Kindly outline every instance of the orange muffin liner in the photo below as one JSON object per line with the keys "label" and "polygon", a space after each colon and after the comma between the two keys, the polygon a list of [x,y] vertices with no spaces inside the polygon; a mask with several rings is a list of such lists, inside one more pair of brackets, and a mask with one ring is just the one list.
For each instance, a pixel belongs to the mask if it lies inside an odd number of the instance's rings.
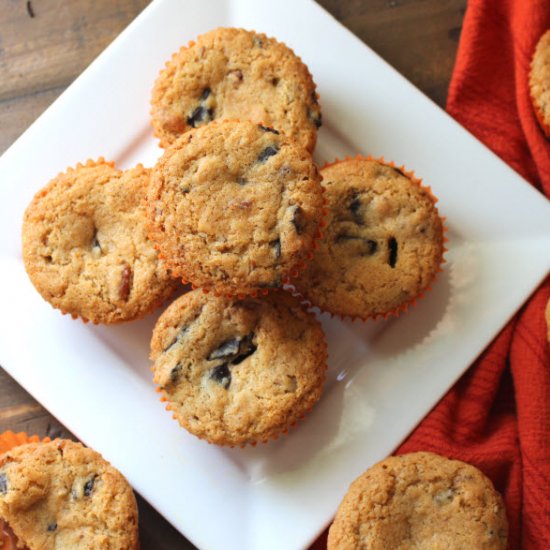
{"label": "orange muffin liner", "polygon": [[[257,34],[273,40],[283,45],[305,66],[313,84],[313,92],[315,95],[316,100],[320,108],[320,95],[317,90],[317,86],[309,69],[305,62],[296,53],[290,46],[274,37],[270,37],[265,34],[252,29],[245,29],[241,27],[236,30],[243,30],[249,32],[253,32]],[[190,40],[176,51],[172,53],[169,59],[165,61],[164,65],[160,70],[155,81],[155,85],[157,81],[169,67],[170,63],[182,52],[194,46],[197,40],[207,33],[202,33],[193,40]],[[151,120],[151,126],[153,127],[153,134],[155,138],[159,139],[159,147],[165,149],[172,144],[163,144],[163,139],[157,131],[157,129]],[[310,152],[313,156],[317,140],[317,131],[315,134],[316,138]],[[150,113],[151,118],[153,118],[152,97],[150,103],[151,104]],[[259,123],[271,128],[271,125],[266,125],[262,123]]]}
{"label": "orange muffin liner", "polygon": [[48,436],[42,439],[36,435],[29,436],[26,432],[21,432],[15,433],[9,430],[0,434],[0,454],[7,452],[15,447],[29,443],[37,443],[39,442],[46,443],[52,440]]}
{"label": "orange muffin liner", "polygon": [[[141,319],[164,304],[168,298],[165,298],[152,303],[150,308],[146,311],[142,312],[139,316],[131,319],[118,320],[110,323],[103,323],[102,321],[95,319],[90,319],[72,312],[66,311],[59,307],[55,306],[48,301],[49,305],[54,309],[61,312],[62,315],[68,315],[74,320],[80,319],[85,324],[90,322],[95,325],[104,324],[112,325],[126,322],[130,322]],[[65,174],[73,172],[78,169],[85,167],[91,167],[105,165],[112,167],[122,173],[122,170],[118,169],[114,161],[107,161],[104,157],[100,156],[97,160],[89,159],[85,163],[78,162],[74,167],[72,166],[67,167],[64,171],[58,173],[52,180]],[[49,192],[49,184],[36,193],[37,197],[43,196]],[[143,163],[138,163],[135,167],[143,167]]]}
{"label": "orange muffin liner", "polygon": [[[443,270],[442,265],[447,262],[443,255],[449,251],[445,245],[448,241],[446,234],[448,230],[445,224],[446,218],[438,214],[441,223],[442,241],[442,251],[439,265],[431,280],[417,295],[393,309],[383,313],[376,313],[363,317],[358,315],[353,316],[334,310],[330,311],[315,304],[304,294],[295,289],[293,293],[296,297],[303,299],[305,304],[309,307],[315,307],[324,313],[328,313],[332,318],[336,317],[343,320],[349,319],[353,322],[360,320],[364,322],[381,318],[386,319],[390,317],[398,317],[412,307],[430,291],[437,277]],[[430,186],[426,186],[422,185],[422,179],[416,177],[414,171],[407,170],[403,165],[399,166],[393,161],[386,161],[384,157],[374,157],[370,155],[366,156],[359,154],[354,157],[346,156],[342,159],[337,158],[332,162],[327,162],[320,168],[322,170],[340,163],[353,160],[359,160],[374,161],[398,170],[411,181],[416,184],[428,194],[434,205],[438,202],[438,198],[434,194]]]}
{"label": "orange muffin liner", "polygon": [[[326,375],[328,368],[328,344],[325,336],[323,340],[323,370],[322,391],[317,401],[297,419],[279,432],[259,441],[252,441],[237,445],[214,443],[202,436],[192,433],[179,423],[176,413],[172,413],[172,419],[177,421],[181,428],[185,429],[190,434],[206,442],[210,445],[215,445],[219,447],[240,448],[244,448],[248,446],[254,447],[259,443],[266,444],[271,441],[275,441],[282,435],[287,435],[290,429],[294,428],[310,413],[313,408],[321,399],[326,381]],[[166,411],[172,411],[173,409],[167,396],[163,394],[162,388],[155,384],[155,390],[160,396],[160,403],[166,403],[165,408]],[[305,313],[316,321],[320,325],[316,316],[306,304],[302,303],[300,305]],[[153,365],[149,369],[153,373]],[[321,326],[321,330],[324,332]]]}
{"label": "orange muffin liner", "polygon": [[[270,291],[278,291],[282,289],[284,285],[291,284],[292,279],[297,277],[304,271],[307,266],[307,262],[313,259],[314,252],[318,247],[318,243],[323,239],[324,235],[323,230],[327,226],[326,218],[328,215],[327,202],[325,196],[325,190],[322,184],[322,176],[319,171],[322,200],[320,212],[321,215],[317,229],[313,236],[310,249],[305,254],[305,260],[299,261],[283,280],[281,287],[271,288],[256,288],[247,293],[239,292],[232,293],[220,291],[216,289],[215,285],[209,286],[199,286],[189,280],[188,276],[183,277],[177,272],[182,273],[179,269],[170,263],[170,258],[161,253],[157,230],[149,219],[147,222],[148,236],[158,254],[159,259],[165,262],[167,266],[184,285],[190,284],[193,290],[201,289],[206,294],[212,292],[214,296],[220,297],[224,296],[228,298],[238,298],[242,299],[246,296],[258,297],[260,295],[268,295]],[[216,119],[207,124],[210,125],[221,125],[233,122],[241,122],[241,119]],[[285,132],[279,131],[279,134],[286,137]],[[263,123],[259,123],[253,122],[253,124],[264,125]],[[179,140],[185,133],[177,139]]]}

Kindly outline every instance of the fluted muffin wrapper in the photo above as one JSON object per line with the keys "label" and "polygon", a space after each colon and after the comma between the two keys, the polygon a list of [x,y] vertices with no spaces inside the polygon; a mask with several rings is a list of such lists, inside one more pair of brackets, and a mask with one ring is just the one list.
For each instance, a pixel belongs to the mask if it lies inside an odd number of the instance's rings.
{"label": "fluted muffin wrapper", "polygon": [[[195,38],[190,40],[185,44],[171,54],[157,74],[154,86],[159,79],[163,77],[165,71],[169,68],[172,61],[184,51],[196,45],[196,41],[205,33],[202,33]],[[310,75],[316,100],[320,108],[320,95],[317,89],[317,85],[307,65],[299,55],[287,44],[274,37],[267,36],[267,35],[254,29],[245,29],[241,27],[237,29],[253,32],[259,35],[263,35],[275,40],[281,43],[292,52],[292,53],[307,69]],[[152,123],[153,115],[153,98],[150,99],[150,109],[151,125],[153,128],[153,136],[159,140],[159,147],[165,149],[171,145],[171,143],[166,142],[156,126]],[[310,153],[313,154],[317,141],[317,132],[315,132],[315,140],[311,148]],[[215,118],[213,122],[221,120]]]}
{"label": "fluted muffin wrapper", "polygon": [[[310,408],[305,411],[298,419],[283,428],[278,432],[265,439],[259,439],[245,442],[241,444],[227,444],[209,441],[208,438],[192,433],[179,423],[177,414],[172,412],[172,419],[177,421],[180,426],[194,436],[209,443],[207,444],[223,447],[235,448],[236,447],[244,448],[248,446],[254,447],[259,443],[265,444],[278,439],[283,435],[287,435],[291,429],[296,427],[299,423],[303,421],[322,397],[322,391],[317,401],[312,404]],[[321,385],[323,392],[326,381],[326,375],[328,368],[328,344],[325,336],[322,342],[323,348],[322,352],[323,360],[320,364],[320,367],[323,371],[323,379]],[[159,401],[165,405],[165,410],[169,412],[174,410],[169,402],[169,398],[164,394],[161,386],[155,385],[155,390],[160,396]],[[320,324],[315,315],[308,306],[302,302],[301,306],[304,312],[309,316],[313,318]],[[149,371],[153,372],[153,366],[151,366]]]}
{"label": "fluted muffin wrapper", "polygon": [[[432,289],[434,282],[439,274],[443,271],[443,265],[446,261],[444,255],[448,250],[445,245],[448,241],[446,234],[448,229],[445,224],[446,218],[438,214],[441,225],[442,239],[442,250],[440,262],[429,283],[414,296],[396,307],[385,312],[371,314],[363,316],[359,315],[350,315],[335,308],[330,308],[322,307],[310,300],[306,293],[294,289],[294,295],[304,300],[304,304],[309,307],[317,307],[321,312],[330,314],[331,317],[336,317],[343,320],[350,319],[353,323],[357,320],[365,322],[370,319],[375,320],[381,318],[386,319],[390,317],[398,317],[416,304],[420,300]],[[406,169],[403,165],[399,166],[393,161],[388,161],[383,157],[376,157],[369,155],[363,155],[359,154],[353,157],[347,156],[341,159],[337,158],[331,162],[327,162],[321,167],[321,171],[327,168],[347,161],[356,160],[374,161],[398,170],[403,174],[412,182],[417,185],[428,194],[435,207],[438,199],[434,194],[431,187],[422,185],[422,179],[417,177],[414,172]]]}
{"label": "fluted muffin wrapper", "polygon": [[[151,220],[148,220],[148,237],[151,240],[160,260],[164,261],[167,266],[174,274],[174,276],[180,279],[183,285],[191,285],[192,290],[200,289],[206,294],[211,293],[217,297],[237,298],[242,299],[247,296],[256,297],[263,295],[266,296],[269,292],[282,290],[285,285],[292,284],[292,280],[298,277],[306,268],[308,263],[313,259],[314,253],[324,236],[323,229],[327,226],[326,219],[328,214],[327,203],[325,196],[325,190],[322,184],[322,176],[319,172],[322,198],[322,202],[319,214],[320,214],[318,226],[313,236],[310,249],[306,251],[302,260],[298,262],[286,275],[283,279],[280,287],[268,288],[260,288],[248,289],[243,292],[236,291],[232,292],[221,291],[217,288],[215,283],[209,286],[195,284],[189,274],[183,274],[180,268],[171,262],[170,258],[162,253],[160,249],[158,234]],[[208,123],[208,125],[222,125],[226,123],[242,122],[242,119],[234,118],[230,119],[216,119]],[[279,134],[286,137],[286,133],[278,129]],[[262,125],[266,127],[271,127],[268,125],[254,122],[254,124]]]}
{"label": "fluted muffin wrapper", "polygon": [[[156,301],[151,303],[150,307],[146,310],[144,310],[137,316],[129,318],[124,318],[109,322],[102,321],[95,318],[89,318],[81,314],[74,311],[68,311],[58,306],[53,305],[50,301],[46,300],[52,308],[60,311],[62,315],[68,315],[74,320],[80,320],[86,324],[90,322],[95,325],[104,324],[117,324],[134,321],[142,318],[164,304],[175,290],[175,286],[171,290],[166,292],[167,296],[163,296]],[[122,173],[116,166],[115,161],[108,161],[101,156],[96,159],[98,160],[90,159],[84,162],[79,162],[74,166],[68,166],[65,170],[58,173],[51,181],[63,175],[85,167],[106,166],[112,167]],[[44,194],[50,184],[48,184],[37,192],[36,195]],[[138,163],[135,167],[143,167],[142,163]]]}

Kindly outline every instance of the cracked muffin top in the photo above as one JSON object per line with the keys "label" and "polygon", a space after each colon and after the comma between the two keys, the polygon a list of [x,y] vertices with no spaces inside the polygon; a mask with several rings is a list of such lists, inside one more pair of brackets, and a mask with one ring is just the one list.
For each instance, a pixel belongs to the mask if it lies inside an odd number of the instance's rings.
{"label": "cracked muffin top", "polygon": [[373,466],[353,482],[339,507],[328,537],[328,550],[371,550],[402,549],[459,550],[466,549],[493,550],[504,550],[507,546],[508,527],[504,505],[501,497],[487,477],[475,467],[461,461],[453,460],[428,452],[418,452],[388,458]]}
{"label": "cracked muffin top", "polygon": [[115,168],[113,164],[100,159],[97,163],[92,161],[60,174],[36,194],[25,213],[22,233],[25,268],[35,288],[50,304],[66,313],[96,322],[113,323],[130,320],[143,316],[171,295],[177,283],[158,260],[158,255],[146,234],[145,195],[151,171],[140,166],[123,172]]}
{"label": "cracked muffin top", "polygon": [[297,290],[322,310],[345,316],[366,318],[397,311],[409,303],[430,285],[441,264],[443,251],[443,226],[431,194],[409,175],[394,167],[379,161],[358,158],[337,162],[321,170],[329,214],[324,236],[313,259],[295,282]]}
{"label": "cracked muffin top", "polygon": [[262,34],[235,28],[217,28],[203,35],[173,55],[159,75],[152,93],[152,122],[161,146],[167,147],[182,133],[216,119],[234,119],[251,120],[280,130],[312,152],[315,146],[317,129],[321,124],[321,114],[313,80],[306,66],[287,46]]}
{"label": "cracked muffin top", "polygon": [[39,548],[106,550],[138,550],[138,510],[133,492],[125,478],[96,452],[80,444],[67,440],[56,440],[48,443],[32,443],[19,446],[0,456],[0,518],[5,521],[20,543],[32,549]]}
{"label": "cracked muffin top", "polygon": [[155,166],[148,195],[150,227],[150,236],[158,245],[161,256],[174,274],[198,287],[212,289],[219,294],[252,294],[261,289],[281,287],[288,278],[302,269],[313,248],[321,222],[323,200],[319,174],[309,152],[272,129],[251,122],[222,121],[187,132],[167,150]]}
{"label": "cracked muffin top", "polygon": [[294,424],[307,413],[320,397],[326,371],[326,345],[323,331],[314,316],[306,311],[295,297],[283,291],[261,298],[234,299],[206,294],[200,289],[186,294],[175,301],[160,317],[154,330],[151,345],[154,378],[179,423],[191,433],[212,443],[223,445],[244,445],[275,438]]}

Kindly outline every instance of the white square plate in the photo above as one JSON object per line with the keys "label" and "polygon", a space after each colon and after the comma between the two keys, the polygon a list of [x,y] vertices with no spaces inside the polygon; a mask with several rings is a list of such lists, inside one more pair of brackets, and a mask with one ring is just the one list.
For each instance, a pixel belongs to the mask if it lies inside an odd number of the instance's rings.
{"label": "white square plate", "polygon": [[[252,0],[158,0],[149,6],[0,159],[0,274],[0,363],[21,384],[83,441],[97,449],[127,476],[134,488],[199,548],[277,549],[306,547],[328,523],[351,480],[394,449],[463,372],[545,276],[550,266],[550,203],[311,0],[258,1]],[[149,125],[149,98],[152,84],[165,60],[183,43],[216,26],[238,26],[262,31],[289,44],[309,66],[320,90],[324,119],[316,154],[318,162],[361,152],[386,157],[415,170],[440,198],[440,211],[448,220],[450,242],[446,267],[430,294],[400,319],[356,324],[321,318],[329,338],[330,366],[325,395],[307,420],[281,440],[255,448],[227,450],[207,445],[180,429],[161,405],[150,379],[147,347],[157,314],[135,323],[112,327],[85,325],[62,316],[41,299],[28,280],[21,261],[20,230],[23,211],[34,193],[58,172],[79,161],[104,156],[127,168],[139,161],[151,166],[160,154]]]}

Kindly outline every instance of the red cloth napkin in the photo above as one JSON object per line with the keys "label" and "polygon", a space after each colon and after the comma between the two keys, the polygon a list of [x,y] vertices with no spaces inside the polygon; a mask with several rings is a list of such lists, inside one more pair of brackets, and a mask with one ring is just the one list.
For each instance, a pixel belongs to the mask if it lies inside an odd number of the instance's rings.
{"label": "red cloth napkin", "polygon": [[[422,450],[430,451],[471,463],[487,474],[504,497],[510,526],[510,550],[550,549],[550,358],[544,310],[550,295],[550,279],[547,279],[527,304],[503,330],[476,362],[421,423],[398,450],[397,454]],[[528,76],[530,60],[539,37],[550,27],[550,2],[546,0],[469,0],[446,109],[458,121],[540,190],[550,197],[550,142],[545,139],[534,116],[529,97]],[[313,547],[319,549],[326,546],[326,532]]]}
{"label": "red cloth napkin", "polygon": [[[550,549],[550,349],[547,342],[545,308],[550,296],[550,279],[546,280],[530,301],[506,327],[472,367],[424,420],[399,449],[398,453],[424,449],[472,463],[488,475],[504,496],[509,520],[511,549]],[[538,39],[550,26],[550,2],[546,0],[469,0],[455,67],[449,91],[447,110],[451,115],[540,190],[550,197],[550,145],[539,128],[530,101],[528,81],[529,65]]]}

